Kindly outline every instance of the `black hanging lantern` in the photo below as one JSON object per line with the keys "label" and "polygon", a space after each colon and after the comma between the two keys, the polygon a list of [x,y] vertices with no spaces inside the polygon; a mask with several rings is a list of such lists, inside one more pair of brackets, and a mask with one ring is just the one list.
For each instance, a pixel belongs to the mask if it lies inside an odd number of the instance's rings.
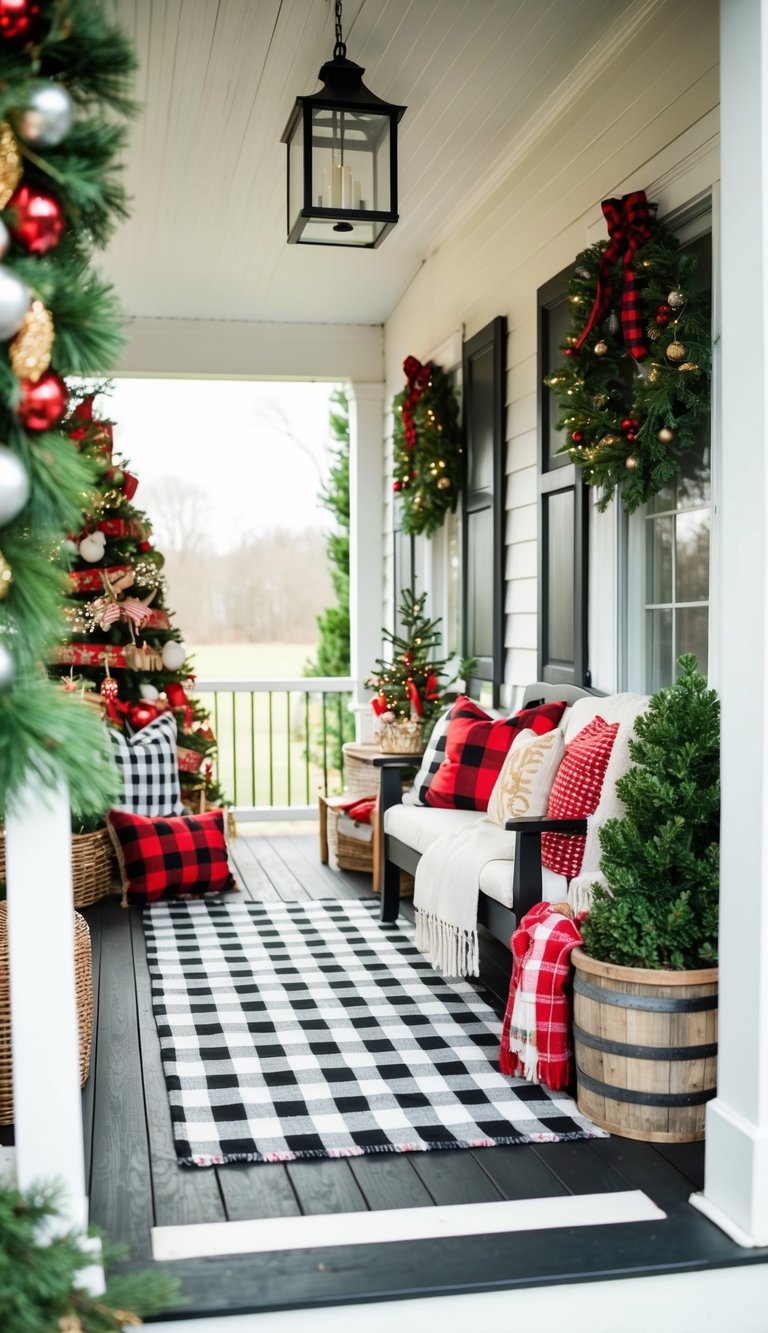
{"label": "black hanging lantern", "polygon": [[341,0],[335,0],[336,40],[332,59],[323,65],[318,75],[325,87],[315,94],[297,98],[282,138],[288,149],[288,243],[377,247],[397,222],[397,124],[407,108],[387,103],[370,92],[361,81],[365,70],[347,59],[341,26]]}

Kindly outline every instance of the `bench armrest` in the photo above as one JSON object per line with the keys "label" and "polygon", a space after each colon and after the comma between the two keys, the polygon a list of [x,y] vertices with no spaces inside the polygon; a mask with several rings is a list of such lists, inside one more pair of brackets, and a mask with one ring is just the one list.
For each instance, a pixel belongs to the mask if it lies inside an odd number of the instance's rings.
{"label": "bench armrest", "polygon": [[578,818],[558,819],[534,816],[527,816],[514,819],[510,819],[505,822],[506,830],[528,835],[538,836],[546,832],[574,835],[587,833],[587,818]]}
{"label": "bench armrest", "polygon": [[513,908],[518,925],[527,911],[542,900],[541,833],[556,833],[572,835],[587,833],[587,818],[553,819],[545,817],[528,816],[523,818],[506,820],[505,825],[506,830],[515,832],[517,839],[515,851],[513,883]]}
{"label": "bench armrest", "polygon": [[382,753],[373,757],[372,762],[373,766],[377,768],[392,768],[405,769],[411,767],[417,767],[423,757],[421,752],[407,755],[402,755],[386,754]]}

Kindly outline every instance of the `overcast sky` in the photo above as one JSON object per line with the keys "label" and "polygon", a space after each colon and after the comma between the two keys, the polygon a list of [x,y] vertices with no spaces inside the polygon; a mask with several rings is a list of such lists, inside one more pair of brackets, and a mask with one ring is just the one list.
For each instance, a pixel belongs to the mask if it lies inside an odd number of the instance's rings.
{"label": "overcast sky", "polygon": [[152,484],[168,476],[185,479],[208,496],[211,544],[222,551],[236,547],[247,535],[283,528],[302,531],[310,527],[326,529],[331,519],[316,501],[326,468],[329,442],[328,401],[333,385],[321,383],[116,379],[112,394],[96,410],[115,421],[115,449],[126,457],[141,483],[135,501],[140,510],[148,507]]}

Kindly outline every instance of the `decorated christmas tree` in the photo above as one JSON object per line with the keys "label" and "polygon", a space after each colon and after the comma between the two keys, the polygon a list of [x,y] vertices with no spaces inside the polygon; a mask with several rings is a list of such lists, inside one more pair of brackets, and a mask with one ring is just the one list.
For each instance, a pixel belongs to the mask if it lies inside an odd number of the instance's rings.
{"label": "decorated christmas tree", "polygon": [[410,355],[404,362],[406,385],[393,402],[394,491],[401,501],[400,528],[408,534],[431,536],[443,524],[447,510],[455,511],[463,481],[463,461],[458,404],[447,377],[440,367],[431,363],[422,364]]}
{"label": "decorated christmas tree", "polygon": [[392,647],[389,661],[379,658],[366,683],[375,693],[371,703],[377,718],[386,723],[413,718],[423,720],[427,733],[441,708],[442,692],[448,683],[444,678],[447,659],[436,657],[436,651],[441,643],[440,620],[430,620],[425,614],[426,592],[417,597],[411,589],[403,589],[398,615],[404,631],[400,634],[384,629],[383,637]]}
{"label": "decorated christmas tree", "polygon": [[91,267],[95,247],[103,245],[126,208],[117,163],[125,136],[120,120],[133,109],[126,93],[135,62],[128,41],[93,0],[17,0],[0,6],[0,318],[0,772],[0,807],[7,808],[34,773],[46,787],[66,779],[73,808],[82,813],[102,810],[114,795],[115,776],[105,732],[94,713],[47,679],[41,668],[61,636],[65,578],[52,557],[63,535],[78,525],[83,493],[94,485],[94,469],[61,427],[69,402],[65,376],[100,375],[113,363],[121,343],[119,317],[112,292]]}
{"label": "decorated christmas tree", "polygon": [[629,748],[634,767],[615,784],[626,814],[606,821],[600,832],[601,866],[609,887],[595,886],[592,910],[582,929],[585,951],[595,958],[620,965],[647,968],[685,969],[710,966],[717,960],[720,787],[719,764],[719,703],[715,691],[708,688],[692,654],[679,658],[680,675],[675,684],[652,695],[647,711],[637,719]]}
{"label": "decorated christmas tree", "polygon": [[211,774],[216,744],[206,709],[188,691],[193,678],[185,647],[166,604],[167,592],[163,571],[164,556],[152,546],[150,518],[132,503],[140,482],[123,458],[114,455],[112,423],[94,416],[92,394],[80,400],[67,422],[70,438],[97,473],[98,483],[90,489],[79,525],[64,541],[72,600],[66,611],[69,637],[51,654],[52,672],[60,677],[64,688],[102,706],[111,725],[136,732],[170,707],[177,719],[179,767],[183,799],[194,810],[221,803],[222,795]]}

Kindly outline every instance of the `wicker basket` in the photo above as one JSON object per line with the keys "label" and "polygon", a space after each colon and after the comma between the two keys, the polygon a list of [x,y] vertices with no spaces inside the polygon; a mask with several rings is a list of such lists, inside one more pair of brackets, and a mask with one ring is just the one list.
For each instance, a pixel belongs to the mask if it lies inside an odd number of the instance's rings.
{"label": "wicker basket", "polygon": [[[76,996],[80,1045],[80,1086],[86,1082],[89,1070],[93,1022],[93,996],[90,936],[86,921],[75,912],[75,968]],[[0,1125],[12,1125],[14,1116],[13,1103],[10,1000],[7,922],[7,904],[4,900],[0,904]]]}
{"label": "wicker basket", "polygon": [[[72,835],[72,858],[73,902],[74,908],[83,908],[91,905],[112,893],[120,892],[116,879],[116,861],[109,833],[105,827],[92,832]],[[4,832],[0,827],[0,880],[6,879],[6,866]]]}
{"label": "wicker basket", "polygon": [[394,722],[382,724],[379,733],[379,743],[381,752],[395,754],[421,754],[423,747],[423,722],[417,719],[402,719]]}
{"label": "wicker basket", "polygon": [[[374,843],[373,838],[369,841],[349,837],[339,830],[340,811],[329,808],[327,814],[327,829],[328,847],[332,863],[342,870],[356,871],[372,875],[374,867]],[[405,871],[400,871],[400,897],[413,896],[414,878]]]}

